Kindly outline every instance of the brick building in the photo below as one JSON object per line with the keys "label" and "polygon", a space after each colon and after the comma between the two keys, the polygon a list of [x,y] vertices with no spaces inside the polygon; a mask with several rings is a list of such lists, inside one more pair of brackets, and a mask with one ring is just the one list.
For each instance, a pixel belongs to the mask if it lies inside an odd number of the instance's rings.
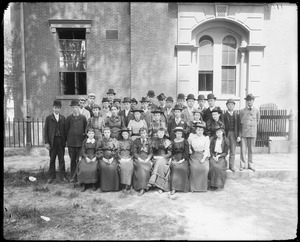
{"label": "brick building", "polygon": [[225,3],[111,2],[26,2],[11,4],[11,13],[13,44],[13,72],[15,79],[15,117],[22,117],[27,114],[33,117],[44,117],[49,114],[54,98],[61,99],[63,104],[62,113],[66,115],[70,112],[69,106],[70,100],[94,92],[97,96],[96,103],[100,103],[109,88],[113,88],[120,98],[125,96],[134,97],[139,100],[151,89],[157,94],[163,92],[174,97],[179,93],[199,95],[213,92],[218,98],[218,104],[224,108],[227,98],[235,98],[237,108],[243,108],[245,104],[244,99],[247,93],[252,93],[257,97],[256,104],[276,103],[279,108],[290,108],[297,104],[297,6],[292,4]]}

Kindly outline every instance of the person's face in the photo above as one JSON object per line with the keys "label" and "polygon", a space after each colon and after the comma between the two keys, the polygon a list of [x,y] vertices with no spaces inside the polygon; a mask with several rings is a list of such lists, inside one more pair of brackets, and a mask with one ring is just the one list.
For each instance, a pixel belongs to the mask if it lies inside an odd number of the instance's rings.
{"label": "person's face", "polygon": [[177,119],[178,118],[181,116],[181,111],[179,110],[174,110],[174,115]]}
{"label": "person's face", "polygon": [[219,138],[221,138],[223,134],[223,131],[220,129],[216,131],[216,136]]}
{"label": "person's face", "polygon": [[146,130],[142,130],[140,133],[140,135],[144,140],[147,136],[147,134]]}
{"label": "person's face", "polygon": [[217,112],[213,112],[212,114],[212,118],[216,121],[220,120],[219,119],[220,114]]}
{"label": "person's face", "polygon": [[79,113],[79,106],[71,106],[72,112],[72,113],[76,115],[77,114]]}
{"label": "person's face", "polygon": [[108,139],[109,138],[110,138],[111,131],[109,130],[104,130],[103,135],[104,133],[104,137]]}
{"label": "person's face", "polygon": [[194,99],[189,99],[188,98],[187,103],[190,109],[191,108],[193,107],[195,102]]}
{"label": "person's face", "polygon": [[103,102],[102,104],[105,109],[109,108],[109,102]]}
{"label": "person's face", "polygon": [[184,99],[178,99],[177,101],[179,105],[183,105],[185,101]]}
{"label": "person's face", "polygon": [[247,100],[246,102],[248,107],[252,107],[254,102],[253,98],[252,100]]}
{"label": "person's face", "polygon": [[215,105],[215,99],[208,99],[209,108],[210,107],[214,107]]}
{"label": "person's face", "polygon": [[124,140],[127,140],[129,137],[129,133],[124,131],[123,133],[122,131],[122,136]]}
{"label": "person's face", "polygon": [[126,103],[123,103],[125,109],[128,110],[130,109],[130,103],[128,102],[124,102]]}
{"label": "person's face", "polygon": [[89,98],[88,96],[88,101],[90,104],[94,104],[95,100],[95,97],[94,96],[90,96]]}
{"label": "person's face", "polygon": [[227,108],[229,111],[233,111],[233,110],[235,106],[233,103],[229,103],[227,104]]}
{"label": "person's face", "polygon": [[195,130],[197,135],[199,136],[203,135],[204,131],[204,129],[200,127],[197,127],[196,130]]}
{"label": "person's face", "polygon": [[111,111],[113,116],[116,116],[118,111],[118,110],[114,105],[112,108],[111,106]]}
{"label": "person's face", "polygon": [[148,102],[141,102],[141,108],[143,109],[147,109],[148,105]]}
{"label": "person's face", "polygon": [[136,102],[132,102],[130,103],[131,109],[135,109],[137,104]]}
{"label": "person's face", "polygon": [[80,108],[83,108],[85,105],[85,101],[83,100],[79,100],[79,104]]}
{"label": "person's face", "polygon": [[166,133],[162,130],[158,130],[157,133],[158,138],[163,138],[164,137],[164,133]]}
{"label": "person's face", "polygon": [[200,107],[204,107],[205,103],[205,100],[198,100],[198,103]]}
{"label": "person's face", "polygon": [[99,115],[100,110],[97,108],[93,108],[92,111],[94,115],[94,116],[98,117]]}
{"label": "person's face", "polygon": [[54,105],[52,109],[55,114],[59,114],[61,109],[61,107],[55,106]]}
{"label": "person's face", "polygon": [[166,104],[167,108],[171,108],[173,104],[173,102],[169,101],[167,101]]}
{"label": "person's face", "polygon": [[113,101],[114,97],[114,94],[107,94],[107,98],[111,101]]}
{"label": "person's face", "polygon": [[199,113],[194,113],[194,120],[199,121],[201,116],[201,114]]}
{"label": "person's face", "polygon": [[152,103],[154,98],[155,97],[150,97],[148,96],[149,101]]}
{"label": "person's face", "polygon": [[159,102],[160,106],[164,106],[165,104],[165,100],[159,100]]}
{"label": "person's face", "polygon": [[94,132],[92,131],[88,131],[87,135],[89,139],[95,138],[94,137]]}
{"label": "person's face", "polygon": [[175,134],[176,138],[179,138],[177,139],[182,138],[182,131],[176,131]]}
{"label": "person's face", "polygon": [[159,121],[160,119],[160,113],[155,113],[154,116],[155,121]]}
{"label": "person's face", "polygon": [[139,112],[134,112],[134,117],[136,121],[139,121],[141,116],[141,113]]}
{"label": "person's face", "polygon": [[120,102],[116,101],[114,103],[119,109],[121,105]]}

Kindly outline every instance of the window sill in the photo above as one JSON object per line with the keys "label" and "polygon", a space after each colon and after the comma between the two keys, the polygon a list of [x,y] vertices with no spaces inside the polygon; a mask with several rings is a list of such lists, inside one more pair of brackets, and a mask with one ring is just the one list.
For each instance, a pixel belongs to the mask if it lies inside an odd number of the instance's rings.
{"label": "window sill", "polygon": [[80,98],[78,97],[83,97],[87,99],[87,95],[86,94],[84,95],[77,95],[73,94],[75,95],[60,95],[55,97],[56,99],[61,100],[72,100]]}

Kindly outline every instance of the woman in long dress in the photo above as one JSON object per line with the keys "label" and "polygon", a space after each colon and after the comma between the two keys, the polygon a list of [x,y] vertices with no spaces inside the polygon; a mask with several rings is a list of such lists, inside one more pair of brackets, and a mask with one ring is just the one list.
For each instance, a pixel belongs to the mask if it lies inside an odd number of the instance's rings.
{"label": "woman in long dress", "polygon": [[159,188],[159,193],[163,193],[163,191],[169,191],[170,189],[170,158],[172,154],[172,145],[170,140],[165,138],[164,137],[165,133],[165,129],[164,128],[160,128],[157,133],[157,137],[152,140],[153,158],[153,164],[154,162],[153,168],[149,182],[149,186],[153,186]]}
{"label": "woman in long dress", "polygon": [[133,172],[133,165],[132,148],[133,142],[129,137],[129,129],[127,128],[122,128],[120,131],[122,138],[119,142],[118,149],[118,158],[120,173],[120,180],[122,188],[122,191],[125,192],[129,190],[131,185]]}
{"label": "woman in long dress", "polygon": [[188,192],[189,190],[189,177],[188,179],[189,171],[189,167],[188,163],[189,155],[189,144],[187,140],[183,138],[184,130],[182,127],[177,127],[174,129],[175,137],[174,141],[172,141],[172,159],[170,168],[171,170],[170,177],[170,181],[171,195],[175,194],[176,191],[181,191]]}
{"label": "woman in long dress", "polygon": [[222,126],[218,126],[214,131],[216,135],[217,136],[212,139],[210,146],[210,158],[209,163],[210,165],[209,170],[208,177],[210,184],[210,190],[218,190],[224,188],[224,187],[227,177],[226,169],[227,169],[226,159],[225,159],[228,153],[229,143],[229,141],[224,135],[225,132]]}
{"label": "woman in long dress", "polygon": [[119,140],[121,139],[121,135],[119,131],[124,127],[125,127],[123,118],[118,113],[119,111],[116,105],[117,104],[112,104],[111,109],[111,116],[106,118],[105,122],[105,126],[110,128],[111,132],[111,138],[115,138],[115,139]]}
{"label": "woman in long dress", "polygon": [[99,105],[95,104],[94,104],[92,108],[93,116],[94,117],[89,118],[87,124],[86,131],[91,128],[93,129],[95,133],[95,137],[93,138],[97,139],[95,140],[102,139],[102,133],[104,126],[104,118],[100,116],[100,109],[101,109]]}
{"label": "woman in long dress", "polygon": [[189,161],[190,165],[190,188],[191,192],[197,191],[206,192],[208,188],[208,180],[209,162],[207,158],[209,155],[209,148],[210,142],[208,136],[204,136],[205,126],[203,123],[198,123],[194,125],[196,134],[191,133],[188,139],[189,144],[190,148],[190,157]]}
{"label": "woman in long dress", "polygon": [[139,132],[140,128],[144,127],[144,128],[148,129],[148,127],[146,121],[143,119],[141,119],[141,113],[144,112],[143,110],[139,109],[134,109],[131,111],[134,115],[134,119],[130,120],[128,124],[128,127],[131,131],[131,137],[132,141],[133,141],[139,137]]}
{"label": "woman in long dress", "polygon": [[153,155],[150,139],[147,136],[147,129],[143,127],[142,127],[139,132],[140,133],[140,137],[136,139],[133,143],[133,151],[132,149],[134,160],[134,167],[133,182],[133,186],[136,191],[139,191],[139,196],[143,195],[145,191],[147,191],[149,187],[147,185],[150,178],[151,171],[152,165],[151,159]]}
{"label": "woman in long dress", "polygon": [[95,134],[94,130],[90,128],[90,129],[87,130],[87,135],[88,137],[83,141],[82,148],[81,153],[82,151],[82,157],[77,166],[77,177],[78,181],[82,186],[82,187],[81,191],[84,192],[87,188],[86,184],[92,184],[92,187],[95,192],[96,188],[96,184],[98,180],[98,160],[96,156],[97,144],[97,142],[95,138],[94,139]]}
{"label": "woman in long dress", "polygon": [[118,141],[114,138],[110,138],[111,132],[109,127],[105,127],[104,130],[103,134],[104,136],[102,140],[100,140],[98,149],[96,155],[99,159],[99,166],[100,170],[99,174],[100,178],[100,192],[105,191],[119,191],[119,181],[118,166],[117,159]]}

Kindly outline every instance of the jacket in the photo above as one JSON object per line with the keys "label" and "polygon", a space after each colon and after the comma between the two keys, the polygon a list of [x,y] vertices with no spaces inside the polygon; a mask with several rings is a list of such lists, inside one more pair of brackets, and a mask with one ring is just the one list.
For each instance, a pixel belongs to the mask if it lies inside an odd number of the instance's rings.
{"label": "jacket", "polygon": [[85,116],[80,114],[76,117],[72,114],[66,118],[66,128],[67,146],[70,147],[81,147],[84,139],[85,139],[85,132],[87,124],[87,120],[86,120]]}
{"label": "jacket", "polygon": [[[54,138],[56,123],[57,122],[55,118],[53,112],[52,114],[46,117],[44,129],[44,138],[45,144],[49,143],[50,145],[50,150],[53,146],[54,142]],[[66,139],[65,128],[66,120],[64,116],[60,114],[59,115],[59,125],[61,133],[63,147],[67,146],[66,145]]]}
{"label": "jacket", "polygon": [[[228,138],[225,137],[224,136],[221,144],[222,152],[223,153],[219,154],[221,158],[222,157],[226,158],[226,157],[228,153],[229,146],[229,142]],[[210,145],[210,157],[215,156],[215,146],[217,138],[218,137],[216,137],[212,139]]]}
{"label": "jacket", "polygon": [[[235,111],[233,111],[234,121],[235,119],[235,125],[234,130],[236,138],[240,136],[240,118],[239,114]],[[228,111],[226,111],[226,112],[223,117],[224,117],[225,133],[227,137],[229,130],[229,121],[230,115]]]}
{"label": "jacket", "polygon": [[240,137],[256,137],[257,135],[257,127],[259,123],[260,119],[260,113],[258,109],[254,107],[253,106],[251,111],[246,108],[242,109],[240,112],[241,133]]}

